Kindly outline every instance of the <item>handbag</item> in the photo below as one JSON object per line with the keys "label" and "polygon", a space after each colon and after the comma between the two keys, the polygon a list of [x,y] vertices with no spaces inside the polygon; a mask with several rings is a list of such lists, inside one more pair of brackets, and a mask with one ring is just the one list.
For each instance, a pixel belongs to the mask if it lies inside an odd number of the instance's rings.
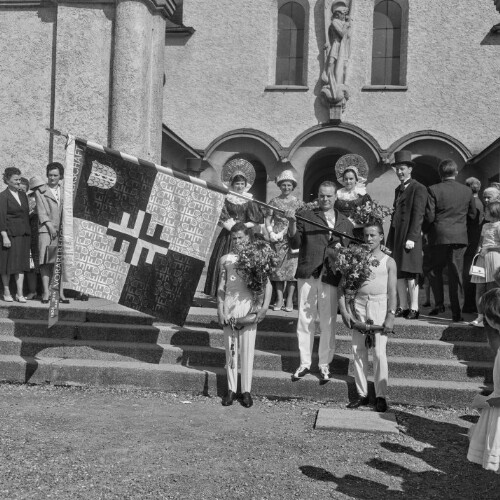
{"label": "handbag", "polygon": [[477,257],[481,254],[477,253],[473,258],[469,273],[471,276],[482,277],[480,278],[485,278],[485,268],[480,266],[477,266],[475,263],[477,259]]}
{"label": "handbag", "polygon": [[55,264],[57,259],[57,257],[58,245],[56,244],[54,245],[48,245],[46,248],[44,262],[46,264]]}

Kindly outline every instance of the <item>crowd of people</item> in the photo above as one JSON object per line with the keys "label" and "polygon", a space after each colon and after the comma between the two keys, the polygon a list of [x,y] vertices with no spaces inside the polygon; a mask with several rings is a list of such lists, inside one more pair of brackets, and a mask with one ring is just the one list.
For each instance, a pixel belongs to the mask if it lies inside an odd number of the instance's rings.
{"label": "crowd of people", "polygon": [[[22,172],[16,167],[5,168],[3,180],[7,187],[0,195],[0,232],[2,239],[2,246],[0,252],[0,271],[3,288],[3,301],[25,303],[29,300],[40,300],[42,304],[49,304],[49,287],[57,252],[57,242],[60,229],[63,208],[62,185],[64,174],[64,166],[58,162],[51,162],[46,167],[46,181],[35,175],[29,181],[22,176]],[[61,286],[59,303],[69,303]],[[13,275],[15,283],[15,293],[13,298],[11,291]],[[84,301],[89,297],[80,296]]]}
{"label": "crowd of people", "polygon": [[[440,183],[426,188],[411,177],[414,164],[409,151],[399,151],[392,165],[401,183],[395,192],[391,223],[386,245],[382,221],[375,218],[356,228],[352,216],[353,210],[370,200],[361,183],[364,174],[357,165],[345,165],[336,173],[344,187],[338,191],[336,183],[325,181],[319,187],[317,201],[309,205],[302,204],[291,194],[298,184],[291,171],[284,171],[276,180],[282,194],[272,200],[270,209],[262,214],[264,236],[275,249],[280,265],[269,275],[276,285],[276,309],[290,310],[293,306],[292,295],[296,286],[298,309],[297,336],[301,364],[293,374],[292,381],[298,381],[311,372],[314,338],[319,332],[318,363],[320,384],[328,382],[335,351],[336,318],[339,310],[345,325],[352,330],[352,348],[357,399],[348,403],[348,409],[369,405],[367,377],[368,349],[373,347],[373,360],[376,412],[387,411],[388,368],[386,346],[396,318],[419,319],[418,291],[423,275],[427,273],[435,301],[431,316],[444,312],[443,271],[447,268],[452,321],[461,321],[465,294],[469,297],[467,304],[470,312],[477,306],[478,317],[471,325],[486,327],[490,345],[496,356],[494,368],[494,394],[483,401],[481,419],[472,431],[468,458],[488,469],[499,471],[500,444],[500,288],[500,186],[489,186],[483,193],[484,208],[479,198],[480,184],[476,178],[467,179],[465,186],[456,181],[457,165],[451,160],[445,160],[439,165]],[[232,405],[237,395],[237,360],[240,347],[242,405],[248,408],[253,404],[251,393],[254,351],[257,324],[265,317],[271,301],[272,290],[269,280],[258,301],[237,269],[238,256],[255,237],[253,230],[259,223],[258,207],[249,197],[241,202],[227,201],[221,221],[226,231],[222,237],[233,243],[223,255],[211,260],[211,276],[217,276],[217,302],[219,322],[224,329],[228,391],[221,401],[224,406]],[[369,275],[353,295],[346,287],[347,278],[332,265],[332,254],[359,242],[359,237],[363,239],[371,257]],[[227,178],[228,185],[241,192],[248,189],[250,176],[240,163]],[[481,276],[469,276],[468,266],[473,264],[484,271]]]}
{"label": "crowd of people", "polygon": [[[376,220],[370,225],[356,223],[355,213],[358,208],[373,201],[364,186],[369,173],[366,164],[356,155],[345,155],[336,163],[336,176],[342,188],[331,182],[322,182],[314,203],[304,204],[292,194],[298,184],[291,170],[285,170],[275,180],[282,193],[269,202],[269,207],[262,209],[250,198],[228,198],[221,217],[222,229],[209,264],[205,293],[217,294],[222,259],[229,255],[232,227],[241,222],[251,235],[262,224],[262,235],[275,248],[280,264],[269,276],[274,288],[275,301],[272,310],[293,311],[295,291],[298,310],[297,335],[301,362],[292,378],[297,381],[311,371],[311,353],[315,333],[320,333],[318,358],[320,378],[325,383],[330,377],[329,367],[334,355],[337,310],[341,313],[345,323],[352,326],[353,320],[345,307],[340,273],[331,272],[326,262],[329,250],[337,245],[349,246],[355,238],[364,240],[380,260],[380,266],[374,269],[372,282],[364,284],[356,295],[355,308],[358,322],[371,321],[383,327],[376,335],[382,338],[375,341],[375,374],[378,409],[386,409],[387,365],[384,334],[391,330],[396,317],[414,320],[420,316],[419,289],[426,276],[434,298],[434,304],[428,314],[434,316],[444,313],[443,273],[447,269],[452,321],[462,321],[462,311],[478,311],[478,317],[472,322],[472,326],[482,326],[484,321],[479,297],[494,285],[493,273],[500,265],[500,190],[495,184],[483,191],[484,208],[479,198],[480,182],[474,178],[467,179],[465,186],[455,180],[459,169],[452,160],[443,160],[438,168],[441,182],[427,188],[411,177],[414,165],[409,150],[396,152],[392,166],[400,182],[395,192],[389,232],[385,241],[382,220]],[[367,403],[366,380],[366,351],[360,335],[353,333],[353,351],[358,399],[349,405],[356,407]],[[240,159],[233,165],[229,165],[224,180],[233,191],[240,193],[248,191],[255,177],[251,164]],[[472,263],[485,269],[484,277],[468,275]]]}

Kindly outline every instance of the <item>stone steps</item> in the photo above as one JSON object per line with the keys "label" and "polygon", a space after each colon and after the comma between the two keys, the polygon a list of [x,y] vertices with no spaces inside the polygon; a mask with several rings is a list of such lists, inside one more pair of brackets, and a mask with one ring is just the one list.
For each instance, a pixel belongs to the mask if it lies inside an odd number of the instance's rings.
{"label": "stone steps", "polygon": [[[225,362],[223,334],[216,320],[216,310],[208,308],[192,308],[185,327],[153,322],[153,318],[98,299],[92,299],[87,303],[65,305],[61,307],[59,324],[47,330],[47,309],[32,303],[27,307],[17,305],[0,308],[0,380],[35,383],[70,383],[90,385],[130,385],[170,391],[183,390],[223,395],[226,389]],[[434,321],[410,321],[398,319],[388,343],[390,386],[389,398],[392,402],[462,406],[467,404],[477,392],[489,388],[492,378],[493,353],[489,350],[483,330],[442,320]],[[333,380],[322,386],[314,373],[299,382],[291,383],[291,375],[300,363],[295,330],[297,314],[271,313],[259,326],[256,342],[253,393],[276,397],[303,397],[327,400],[347,400],[354,390],[350,332],[342,323],[338,322],[335,357],[331,367]],[[313,371],[317,363],[317,356],[313,355]],[[370,356],[369,369],[371,374],[372,364]],[[314,339],[316,353],[318,339]]]}
{"label": "stone steps", "polygon": [[[221,367],[225,366],[225,351],[223,347],[199,346],[188,345],[174,346],[167,344],[156,344],[132,342],[89,341],[68,339],[24,338],[0,336],[0,352],[5,355],[9,355],[40,359],[44,358],[61,359],[110,361],[129,363],[134,361],[155,364],[178,364],[196,369],[198,366]],[[391,377],[399,378],[448,380],[491,383],[493,362],[472,360],[462,361],[454,359],[436,359],[420,357],[412,357],[391,356],[389,360]],[[277,371],[292,374],[300,363],[299,351],[263,351],[255,349],[254,369],[258,370]],[[354,375],[353,358],[349,349],[344,353],[337,353],[331,365],[331,373],[341,375]],[[313,354],[313,371],[317,366],[317,355]],[[369,371],[373,372],[372,359],[370,355],[369,360]]]}
{"label": "stone steps", "polygon": [[[0,365],[2,369],[2,378],[7,376],[10,381],[40,384],[47,383],[59,385],[131,386],[156,390],[179,391],[191,391],[208,395],[224,394],[227,386],[224,368],[204,367],[199,365],[196,369],[179,365],[164,364],[158,365],[141,362],[120,362],[93,360],[80,360],[52,358],[38,359],[27,357],[0,355]],[[356,394],[351,376],[336,375],[326,384],[321,383],[313,373],[296,382],[291,382],[289,373],[261,370],[255,370],[252,392],[256,394],[271,397],[308,398],[325,401],[347,401]],[[392,403],[424,405],[443,405],[455,407],[462,407],[470,401],[478,391],[486,387],[476,383],[434,380],[415,380],[396,378],[390,378],[390,399]]]}

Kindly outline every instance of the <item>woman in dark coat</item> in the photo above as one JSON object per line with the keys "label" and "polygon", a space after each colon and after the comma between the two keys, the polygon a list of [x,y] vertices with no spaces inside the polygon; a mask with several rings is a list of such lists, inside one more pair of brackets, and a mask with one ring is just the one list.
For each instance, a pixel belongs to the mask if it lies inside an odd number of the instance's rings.
{"label": "woman in dark coat", "polygon": [[4,289],[3,296],[4,301],[13,302],[9,287],[10,277],[14,273],[17,291],[15,298],[18,302],[25,303],[26,299],[23,295],[24,272],[30,272],[30,234],[29,205],[27,196],[21,189],[21,171],[15,167],[7,167],[3,176],[7,189],[0,193],[0,232],[2,239],[2,247],[0,251],[0,272]]}
{"label": "woman in dark coat", "polygon": [[[230,231],[233,225],[238,222],[243,222],[247,227],[251,228],[263,222],[263,215],[257,204],[253,203],[250,199],[246,200],[237,196],[229,194],[226,198],[220,217],[219,224],[222,228],[216,241],[209,263],[204,290],[205,295],[216,296],[218,288],[219,276],[219,263],[222,256],[231,252],[231,236]],[[223,182],[227,182],[233,191],[239,193],[245,193],[251,186],[255,178],[255,171],[252,166],[247,160],[241,159],[236,159],[229,162],[223,169]],[[252,195],[246,195],[250,198]]]}

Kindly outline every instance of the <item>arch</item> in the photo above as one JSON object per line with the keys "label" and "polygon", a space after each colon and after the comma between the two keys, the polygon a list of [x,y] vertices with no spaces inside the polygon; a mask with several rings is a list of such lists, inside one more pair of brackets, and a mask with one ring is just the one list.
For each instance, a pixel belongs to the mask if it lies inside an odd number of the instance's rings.
{"label": "arch", "polygon": [[279,160],[283,155],[283,148],[276,140],[264,132],[254,129],[248,129],[238,129],[224,133],[212,141],[208,146],[205,151],[204,159],[209,160],[214,151],[224,143],[232,139],[242,138],[246,138],[257,141],[269,150],[276,160]]}
{"label": "arch", "polygon": [[471,158],[472,155],[469,149],[459,140],[445,133],[433,130],[423,130],[408,134],[393,143],[388,150],[388,155],[393,155],[395,151],[398,151],[404,149],[409,149],[413,151],[410,146],[420,141],[434,141],[438,144],[440,142],[447,145],[461,157],[464,162]]}
{"label": "arch", "polygon": [[455,161],[459,170],[459,179],[464,175],[460,173],[471,156],[470,150],[458,140],[446,134],[435,131],[428,130],[409,134],[395,142],[389,149],[389,154],[392,155],[396,151],[406,149],[412,151],[412,159],[416,164],[412,172],[412,176],[421,183],[427,186],[434,184],[440,181],[438,170],[439,162],[445,159],[449,158]]}
{"label": "arch", "polygon": [[201,174],[200,178],[210,175],[212,180],[215,176],[220,183],[220,174],[224,165],[231,159],[238,157],[245,158],[253,164],[256,170],[257,176],[256,182],[251,191],[255,198],[261,201],[265,201],[276,195],[274,183],[269,180],[276,177],[282,168],[283,149],[276,140],[263,132],[252,129],[238,129],[224,134],[215,139],[208,147],[203,158],[211,165],[212,169],[208,169]]}
{"label": "arch", "polygon": [[406,85],[406,69],[408,34],[408,0],[377,0],[374,5],[373,18],[371,85],[388,85],[401,86]]}
{"label": "arch", "polygon": [[376,157],[376,162],[380,161],[382,149],[376,139],[362,129],[354,125],[344,122],[335,125],[329,124],[316,125],[308,129],[295,138],[288,149],[288,156],[290,159],[296,154],[297,150],[312,140],[317,136],[325,136],[335,134],[342,134],[353,141],[358,142],[368,149],[375,159]]}
{"label": "arch", "polygon": [[333,168],[338,158],[343,154],[352,153],[359,154],[365,158],[370,168],[370,175],[369,182],[380,174],[379,164],[381,159],[381,149],[376,140],[360,128],[350,124],[343,123],[336,125],[319,125],[311,128],[298,136],[292,143],[288,151],[288,159],[296,168],[303,187],[303,197],[307,202],[316,188],[322,180],[335,180]]}

